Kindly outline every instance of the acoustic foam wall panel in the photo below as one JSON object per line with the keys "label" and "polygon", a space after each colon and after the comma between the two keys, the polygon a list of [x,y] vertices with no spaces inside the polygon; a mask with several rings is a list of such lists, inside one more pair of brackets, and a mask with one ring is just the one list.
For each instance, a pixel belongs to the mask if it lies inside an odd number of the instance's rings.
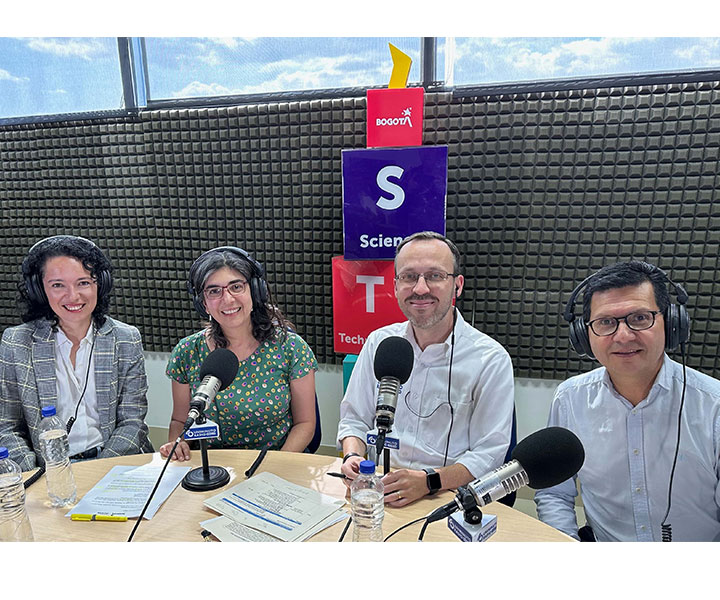
{"label": "acoustic foam wall panel", "polygon": [[[657,263],[688,290],[693,323],[688,363],[719,378],[720,315],[712,302],[718,291],[718,170],[720,166],[720,86],[718,82],[456,98],[450,93],[426,94],[424,143],[449,145],[447,232],[464,254],[466,289],[460,308],[479,328],[502,342],[511,354],[517,375],[559,379],[597,365],[571,353],[561,313],[573,287],[591,272],[615,260],[642,258]],[[54,233],[74,233],[92,238],[108,253],[115,267],[116,288],[112,315],[140,327],[147,350],[168,351],[179,339],[200,327],[184,285],[189,265],[203,251],[221,244],[239,244],[265,264],[274,297],[323,362],[341,362],[332,350],[331,257],[342,253],[340,150],[365,147],[365,98],[349,98],[197,109],[146,111],[136,118],[0,128],[0,197],[4,222],[0,233],[0,328],[19,322],[13,299],[20,261],[33,241]]]}

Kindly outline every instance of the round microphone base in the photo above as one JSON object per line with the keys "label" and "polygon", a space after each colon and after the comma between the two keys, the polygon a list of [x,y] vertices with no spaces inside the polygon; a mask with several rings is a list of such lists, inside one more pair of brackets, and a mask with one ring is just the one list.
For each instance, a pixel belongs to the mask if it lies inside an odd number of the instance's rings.
{"label": "round microphone base", "polygon": [[222,467],[213,466],[209,466],[207,476],[203,471],[203,467],[199,467],[192,470],[186,474],[182,481],[182,487],[191,491],[207,491],[216,489],[225,485],[230,481],[230,475],[228,471]]}

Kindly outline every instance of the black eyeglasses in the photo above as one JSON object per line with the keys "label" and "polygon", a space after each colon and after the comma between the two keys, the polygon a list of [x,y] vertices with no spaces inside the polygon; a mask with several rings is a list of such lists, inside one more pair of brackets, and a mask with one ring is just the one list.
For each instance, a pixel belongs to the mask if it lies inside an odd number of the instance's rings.
{"label": "black eyeglasses", "polygon": [[428,286],[438,285],[446,281],[450,277],[455,277],[457,274],[440,271],[429,271],[424,273],[406,272],[398,274],[395,278],[399,283],[401,285],[407,287],[414,287],[422,276]]}
{"label": "black eyeglasses", "polygon": [[202,291],[207,300],[217,300],[222,297],[224,290],[228,290],[231,295],[236,296],[243,294],[246,288],[247,282],[240,280],[231,283],[225,286],[211,286],[207,287]]}
{"label": "black eyeglasses", "polygon": [[589,322],[588,325],[596,336],[608,336],[613,334],[617,331],[620,321],[625,321],[628,328],[634,331],[640,331],[649,329],[655,324],[655,316],[662,311],[647,311],[639,311],[631,313],[623,317],[603,317]]}

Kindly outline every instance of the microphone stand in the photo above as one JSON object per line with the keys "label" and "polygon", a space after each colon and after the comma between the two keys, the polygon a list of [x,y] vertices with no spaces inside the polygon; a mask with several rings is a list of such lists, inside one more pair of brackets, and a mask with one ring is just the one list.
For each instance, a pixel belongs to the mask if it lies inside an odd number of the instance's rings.
{"label": "microphone stand", "polygon": [[[203,438],[200,442],[202,461],[202,467],[197,467],[186,474],[182,481],[182,487],[190,491],[207,491],[216,489],[225,485],[230,481],[230,474],[225,468],[216,466],[209,466],[207,443],[207,439]],[[202,424],[207,422],[203,411],[196,420],[196,424]]]}
{"label": "microphone stand", "polygon": [[382,449],[383,465],[384,476],[388,474],[390,470],[390,449],[385,444],[386,435],[392,431],[389,425],[385,422],[380,422],[383,420],[378,418],[378,434],[376,440],[376,457],[380,457]]}
{"label": "microphone stand", "polygon": [[482,523],[483,514],[468,486],[462,486],[457,489],[456,500],[462,507],[465,522],[471,525],[477,525]]}

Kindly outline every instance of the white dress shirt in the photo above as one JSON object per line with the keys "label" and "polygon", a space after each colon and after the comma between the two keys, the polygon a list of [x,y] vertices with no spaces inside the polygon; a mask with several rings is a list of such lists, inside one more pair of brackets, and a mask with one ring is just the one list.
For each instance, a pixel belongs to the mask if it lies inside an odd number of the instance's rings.
{"label": "white dress shirt", "polygon": [[[55,340],[55,363],[58,405],[55,410],[65,424],[74,414],[84,388],[85,392],[78,408],[77,417],[68,438],[71,456],[101,445],[102,439],[95,384],[94,361],[92,354],[94,330],[91,326],[81,342],[75,358],[75,367],[73,367],[70,357],[72,343],[60,328],[57,328]],[[86,389],[85,384],[86,374],[88,378]]]}
{"label": "white dress shirt", "polygon": [[[555,392],[548,424],[569,428],[581,439],[585,450],[585,462],[578,474],[586,517],[598,541],[661,541],[661,522],[667,510],[668,487],[677,438],[678,413],[683,385],[682,366],[666,356],[660,371],[647,397],[635,407],[615,390],[605,368],[600,368],[564,381]],[[673,482],[671,510],[667,522],[672,524],[672,541],[720,541],[720,381],[687,367],[687,384],[682,419],[680,446]],[[577,524],[574,509],[576,482],[572,479],[553,487],[537,491],[535,497],[539,519],[577,539]]]}
{"label": "white dress shirt", "polygon": [[[399,439],[399,450],[390,450],[392,468],[418,469],[443,466],[450,421],[450,410],[448,404],[448,376],[451,348],[451,335],[442,343],[430,345],[423,352],[416,343],[412,327],[408,321],[381,328],[370,334],[359,355],[340,408],[340,421],[338,431],[338,449],[344,437],[355,436],[366,442],[366,433],[374,428],[378,383],[374,375],[374,358],[379,342],[390,336],[403,336],[411,343],[414,354],[414,365],[409,380],[401,387],[391,436]],[[458,311],[456,326],[450,399],[455,410],[446,465],[461,463],[477,478],[500,466],[505,459],[510,439],[514,401],[514,383],[511,359],[505,349],[496,341],[467,324]]]}

